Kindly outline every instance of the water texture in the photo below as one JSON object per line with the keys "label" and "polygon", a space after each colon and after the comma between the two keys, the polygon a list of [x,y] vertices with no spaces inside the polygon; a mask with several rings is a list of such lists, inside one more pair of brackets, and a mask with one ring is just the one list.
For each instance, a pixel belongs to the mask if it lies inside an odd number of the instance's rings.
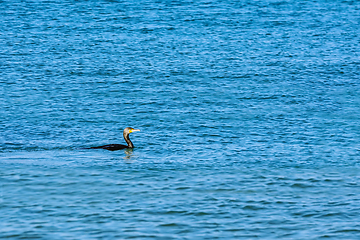
{"label": "water texture", "polygon": [[[285,1],[271,0],[255,1],[126,1],[15,1],[0,1],[0,185],[0,238],[9,239],[360,239],[360,26],[360,2],[343,0]],[[113,152],[81,148],[113,143],[123,144],[122,131],[127,126],[142,129],[130,136],[136,148]]]}

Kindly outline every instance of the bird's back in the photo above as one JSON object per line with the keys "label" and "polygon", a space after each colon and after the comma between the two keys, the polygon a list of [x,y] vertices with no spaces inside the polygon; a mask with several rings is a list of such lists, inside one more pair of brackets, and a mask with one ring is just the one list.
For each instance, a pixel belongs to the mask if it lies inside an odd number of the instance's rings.
{"label": "bird's back", "polygon": [[91,149],[104,149],[112,151],[119,150],[127,148],[129,148],[128,146],[120,144],[111,144],[107,145],[100,146],[94,147],[89,148]]}

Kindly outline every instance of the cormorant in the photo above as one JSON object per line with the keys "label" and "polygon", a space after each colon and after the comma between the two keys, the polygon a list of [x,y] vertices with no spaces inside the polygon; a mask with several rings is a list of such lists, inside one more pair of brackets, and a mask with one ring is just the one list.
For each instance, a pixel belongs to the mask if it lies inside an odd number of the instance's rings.
{"label": "cormorant", "polygon": [[125,128],[123,132],[123,136],[127,144],[128,145],[118,144],[112,144],[100,146],[87,148],[88,149],[104,149],[112,151],[124,149],[129,148],[134,148],[134,146],[129,137],[129,134],[133,132],[140,131],[139,129],[136,129],[128,127],[126,128]]}

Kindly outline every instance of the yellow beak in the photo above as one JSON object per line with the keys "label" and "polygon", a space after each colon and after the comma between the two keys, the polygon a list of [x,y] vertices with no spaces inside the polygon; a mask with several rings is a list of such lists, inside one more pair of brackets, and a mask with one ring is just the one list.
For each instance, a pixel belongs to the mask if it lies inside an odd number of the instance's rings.
{"label": "yellow beak", "polygon": [[129,133],[140,131],[140,129],[132,129],[128,131],[130,132]]}

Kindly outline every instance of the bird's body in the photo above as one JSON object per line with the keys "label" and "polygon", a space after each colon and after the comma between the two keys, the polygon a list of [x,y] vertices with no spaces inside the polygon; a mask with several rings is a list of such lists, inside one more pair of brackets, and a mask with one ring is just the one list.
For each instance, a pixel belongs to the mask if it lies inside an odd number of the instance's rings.
{"label": "bird's body", "polygon": [[100,146],[94,147],[89,148],[91,149],[105,149],[110,151],[114,151],[124,149],[129,148],[129,146],[120,144],[111,144],[107,145]]}
{"label": "bird's body", "polygon": [[110,151],[114,151],[129,148],[134,148],[134,146],[129,137],[129,134],[133,132],[140,131],[139,129],[136,129],[128,127],[126,128],[125,128],[123,132],[123,136],[125,140],[128,145],[118,144],[112,144],[100,146],[87,148],[88,149],[105,149]]}

